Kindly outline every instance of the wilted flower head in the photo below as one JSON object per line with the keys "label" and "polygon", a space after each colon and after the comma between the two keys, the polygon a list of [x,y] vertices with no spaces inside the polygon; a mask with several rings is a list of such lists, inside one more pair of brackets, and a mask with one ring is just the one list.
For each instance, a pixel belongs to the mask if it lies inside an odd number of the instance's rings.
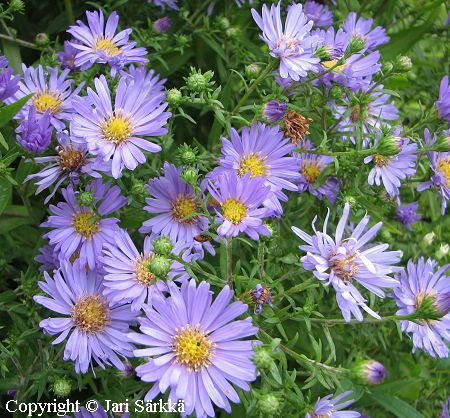
{"label": "wilted flower head", "polygon": [[325,27],[329,26],[333,24],[333,15],[327,6],[316,2],[317,1],[309,0],[304,4],[304,13],[307,18],[312,20],[315,27]]}
{"label": "wilted flower head", "polygon": [[346,321],[350,321],[352,314],[359,321],[363,321],[363,316],[360,310],[361,307],[372,316],[380,318],[374,311],[367,306],[366,301],[354,284],[358,283],[379,297],[384,298],[383,288],[397,287],[398,280],[388,275],[401,269],[392,265],[400,261],[400,251],[386,251],[390,245],[384,244],[370,246],[366,245],[375,237],[382,225],[381,221],[364,233],[370,218],[367,214],[353,230],[351,234],[345,232],[351,207],[346,202],[342,217],[337,226],[334,239],[326,232],[330,210],[324,222],[323,232],[316,230],[315,225],[316,217],[313,222],[314,235],[310,235],[296,227],[292,227],[293,232],[308,244],[299,247],[302,251],[306,251],[306,255],[301,259],[304,268],[313,271],[316,278],[325,282],[326,287],[331,284],[335,290],[338,304]]}
{"label": "wilted flower head", "polygon": [[284,30],[281,18],[281,1],[277,5],[272,5],[270,9],[264,4],[262,10],[262,16],[260,16],[256,10],[252,8],[252,16],[259,27],[263,32],[260,38],[265,41],[269,48],[272,56],[280,59],[280,64],[279,71],[282,78],[290,77],[297,82],[302,77],[306,77],[308,73],[315,70],[316,64],[321,60],[314,56],[312,48],[319,40],[315,37],[310,36],[310,31],[313,25],[313,20],[309,21],[303,12],[301,4],[292,4],[288,9]]}
{"label": "wilted flower head", "polygon": [[360,17],[358,18],[357,13],[351,12],[347,17],[343,25],[344,30],[351,36],[357,37],[364,40],[366,49],[373,49],[378,46],[389,42],[390,37],[386,35],[386,32],[384,28],[380,26],[378,26],[372,29],[373,19],[367,19]]}
{"label": "wilted flower head", "polygon": [[287,104],[284,102],[279,102],[275,100],[271,100],[264,105],[263,110],[263,114],[267,121],[271,123],[275,123],[281,120],[284,116],[286,112],[287,108]]}
{"label": "wilted flower head", "polygon": [[246,311],[248,306],[239,301],[232,303],[233,293],[226,285],[212,303],[213,293],[208,282],[202,282],[197,286],[195,280],[183,282],[181,289],[171,282],[168,283],[170,297],[155,296],[151,306],[144,307],[145,316],[139,319],[141,333],[129,333],[129,338],[134,342],[145,347],[134,351],[135,357],[145,357],[149,361],[136,368],[136,373],[143,382],[153,382],[153,386],[145,396],[145,401],[150,401],[170,388],[171,400],[183,399],[185,404],[185,412],[187,416],[195,412],[198,417],[215,416],[214,404],[230,413],[231,409],[229,401],[239,403],[239,396],[231,383],[246,391],[250,390],[249,382],[256,379],[256,369],[251,359],[253,355],[253,347],[257,342],[253,340],[239,340],[256,334],[258,329],[252,325],[251,317],[241,320],[234,319]]}
{"label": "wilted flower head", "polygon": [[344,402],[339,402],[343,399],[351,395],[352,395],[352,391],[348,391],[334,397],[332,394],[326,396],[322,398],[319,398],[312,411],[306,414],[305,418],[316,418],[320,417],[335,418],[357,418],[361,416],[359,412],[347,410],[342,410],[354,402],[353,398]]}
{"label": "wilted flower head", "polygon": [[411,226],[417,223],[421,219],[421,215],[417,213],[418,208],[420,203],[416,202],[413,202],[408,204],[403,205],[399,205],[396,211],[397,218],[407,229],[412,230]]}
{"label": "wilted flower head", "polygon": [[116,34],[115,33],[118,27],[119,17],[116,12],[112,12],[105,23],[103,12],[101,10],[92,12],[86,11],[88,26],[78,19],[77,24],[69,27],[68,32],[80,43],[72,42],[72,46],[79,51],[76,55],[75,60],[75,66],[84,70],[91,67],[95,63],[107,63],[111,68],[111,73],[113,77],[118,69],[122,69],[126,65],[130,63],[140,63],[145,64],[149,60],[144,56],[148,53],[145,48],[136,48],[136,42],[129,42],[129,37],[133,29],[125,29]]}
{"label": "wilted flower head", "polygon": [[394,297],[399,308],[396,315],[406,315],[419,312],[420,323],[405,320],[401,321],[401,327],[404,332],[411,335],[414,347],[413,352],[418,348],[424,350],[433,357],[447,358],[450,352],[444,340],[450,341],[450,278],[444,273],[450,268],[450,264],[438,267],[436,261],[420,257],[416,264],[410,259],[406,268],[399,274],[400,286],[394,289]]}
{"label": "wilted flower head", "polygon": [[50,126],[50,114],[47,110],[40,118],[36,118],[36,112],[33,106],[28,109],[28,117],[22,121],[16,130],[16,139],[20,146],[27,151],[34,154],[38,154],[47,149],[50,144],[52,136],[52,129]]}
{"label": "wilted flower head", "polygon": [[439,98],[436,102],[436,107],[438,110],[440,118],[446,120],[450,123],[450,90],[449,77],[445,76],[441,81],[440,85],[439,94]]}
{"label": "wilted flower head", "polygon": [[292,143],[297,146],[300,142],[304,140],[305,135],[309,133],[309,125],[313,119],[305,117],[296,111],[294,110],[289,110],[285,116],[283,122],[283,129],[286,136],[291,139]]}

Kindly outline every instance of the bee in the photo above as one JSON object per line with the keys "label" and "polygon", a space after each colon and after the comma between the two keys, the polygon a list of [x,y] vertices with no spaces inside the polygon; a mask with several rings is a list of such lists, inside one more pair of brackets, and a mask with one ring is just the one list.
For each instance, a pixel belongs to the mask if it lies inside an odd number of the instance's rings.
{"label": "bee", "polygon": [[194,236],[194,240],[200,243],[203,243],[211,241],[212,237],[207,235],[197,234],[199,235]]}

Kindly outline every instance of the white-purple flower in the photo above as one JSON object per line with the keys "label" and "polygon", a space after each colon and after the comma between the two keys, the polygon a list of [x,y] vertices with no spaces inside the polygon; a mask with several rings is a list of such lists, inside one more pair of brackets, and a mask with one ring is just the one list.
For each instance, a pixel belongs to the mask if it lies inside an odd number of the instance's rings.
{"label": "white-purple flower", "polygon": [[310,18],[313,22],[315,27],[326,27],[332,25],[334,20],[332,13],[327,6],[316,2],[317,1],[309,0],[304,3],[304,13],[309,20]]}
{"label": "white-purple flower", "polygon": [[407,229],[412,230],[411,226],[417,223],[421,219],[421,215],[417,211],[419,206],[419,202],[413,202],[408,204],[399,205],[396,211],[396,217]]}
{"label": "white-purple flower", "polygon": [[349,36],[353,37],[357,37],[365,41],[365,48],[369,49],[373,49],[378,46],[389,42],[390,37],[386,35],[386,32],[384,28],[380,26],[378,26],[372,29],[373,19],[367,19],[360,17],[359,18],[355,12],[351,12],[347,17],[343,25],[344,30]]}
{"label": "white-purple flower", "polygon": [[306,414],[305,418],[319,418],[323,417],[330,418],[357,418],[361,416],[359,412],[347,410],[343,409],[355,402],[353,399],[342,402],[340,401],[352,395],[352,391],[347,391],[333,397],[332,394],[326,396],[318,399],[312,411]]}
{"label": "white-purple flower", "polygon": [[435,104],[437,109],[439,113],[440,118],[446,120],[450,123],[450,90],[449,77],[445,76],[441,81],[440,85],[439,94],[439,98]]}
{"label": "white-purple flower", "polygon": [[51,117],[48,111],[43,114],[42,117],[38,117],[34,108],[35,107],[29,107],[27,118],[22,121],[15,131],[17,133],[16,138],[18,144],[27,151],[34,154],[39,154],[48,148],[51,142],[52,136],[52,129],[50,125],[50,121]]}

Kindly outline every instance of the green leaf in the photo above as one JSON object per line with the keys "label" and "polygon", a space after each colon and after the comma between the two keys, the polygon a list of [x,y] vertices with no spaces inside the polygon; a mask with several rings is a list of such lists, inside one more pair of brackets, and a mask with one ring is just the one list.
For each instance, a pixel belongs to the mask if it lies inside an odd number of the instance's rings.
{"label": "green leaf", "polygon": [[227,61],[227,58],[225,53],[223,49],[219,43],[217,42],[210,36],[204,32],[200,33],[198,33],[198,36],[214,51],[225,61]]}
{"label": "green leaf", "polygon": [[34,94],[30,94],[30,95],[25,96],[11,104],[0,109],[0,128],[6,126],[7,124],[21,109],[33,95]]}
{"label": "green leaf", "polygon": [[0,144],[7,150],[9,150],[9,146],[4,137],[2,133],[0,131]]}
{"label": "green leaf", "polygon": [[5,178],[1,178],[3,179],[0,179],[0,215],[1,215],[7,206],[11,198],[12,190],[12,186],[10,182]]}
{"label": "green leaf", "polygon": [[391,396],[380,393],[374,393],[368,396],[370,399],[382,406],[388,411],[392,413],[399,418],[426,418],[414,408],[410,405],[404,401],[396,397]]}

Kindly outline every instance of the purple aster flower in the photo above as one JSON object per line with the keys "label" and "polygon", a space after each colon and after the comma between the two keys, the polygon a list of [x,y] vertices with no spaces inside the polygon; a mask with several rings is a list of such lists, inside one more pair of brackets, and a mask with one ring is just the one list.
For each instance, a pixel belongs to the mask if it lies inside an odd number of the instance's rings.
{"label": "purple aster flower", "polygon": [[351,12],[347,17],[343,25],[344,30],[352,37],[357,37],[364,40],[366,49],[373,49],[378,46],[389,42],[390,37],[386,35],[386,32],[384,28],[380,26],[378,26],[372,29],[373,19],[367,19],[360,17],[359,19],[355,12]]}
{"label": "purple aster flower", "polygon": [[[450,397],[445,403],[441,401],[442,411],[439,416],[439,418],[450,418]],[[450,17],[450,14],[449,15]]]}
{"label": "purple aster flower", "polygon": [[383,364],[377,361],[373,360],[366,360],[358,363],[354,370],[359,377],[366,383],[373,385],[378,385],[387,377],[388,373],[386,369]]}
{"label": "purple aster flower", "polygon": [[69,261],[74,258],[79,258],[83,264],[88,264],[91,269],[98,267],[103,245],[107,243],[115,243],[115,239],[119,229],[118,225],[119,219],[106,216],[126,205],[128,199],[120,195],[120,189],[117,185],[111,187],[109,183],[103,184],[101,179],[97,179],[87,186],[86,190],[92,195],[92,202],[95,212],[86,206],[80,205],[76,197],[72,184],[62,191],[65,201],[49,207],[51,214],[47,221],[41,224],[42,227],[53,228],[45,236],[54,247],[61,260]]}
{"label": "purple aster flower", "polygon": [[449,78],[450,77],[446,76],[441,80],[439,94],[439,98],[435,104],[439,114],[440,118],[446,120],[450,123],[450,89]]}
{"label": "purple aster flower", "polygon": [[263,32],[261,39],[268,45],[272,56],[280,59],[280,66],[279,71],[282,78],[290,77],[297,82],[302,77],[306,77],[309,71],[314,71],[320,59],[314,56],[312,47],[316,45],[318,38],[310,36],[310,31],[313,25],[313,20],[309,21],[303,12],[301,4],[293,4],[288,9],[284,30],[281,18],[281,1],[276,5],[272,5],[270,9],[264,4],[262,10],[262,16],[260,16],[256,10],[252,8],[252,15],[256,23]]}
{"label": "purple aster flower", "polygon": [[65,69],[59,75],[59,69],[56,67],[48,67],[46,72],[40,64],[36,69],[22,65],[24,75],[23,80],[19,84],[19,91],[12,97],[7,100],[8,104],[30,94],[34,95],[15,117],[15,119],[26,119],[30,108],[34,108],[38,117],[42,117],[46,113],[50,113],[50,123],[59,131],[65,128],[65,121],[69,121],[74,110],[73,101],[83,86],[84,82],[80,83],[72,92],[71,86],[74,80],[67,80],[70,69]]}
{"label": "purple aster flower", "polygon": [[75,40],[71,41],[64,41],[63,51],[56,53],[57,58],[61,63],[61,67],[64,69],[68,69],[73,72],[76,68],[75,63],[75,58],[78,52],[78,50],[72,46],[73,43],[79,43]]}
{"label": "purple aster flower", "polygon": [[157,32],[161,33],[165,33],[169,30],[171,23],[171,21],[169,17],[167,16],[165,16],[159,19],[154,22],[154,28]]}
{"label": "purple aster flower", "polygon": [[[321,200],[325,197],[333,204],[335,202],[339,189],[339,184],[337,178],[330,176],[322,183],[316,187],[315,184],[321,173],[328,165],[334,161],[334,157],[307,153],[302,153],[295,156],[300,165],[300,177],[297,183],[299,192],[305,192],[307,191]],[[312,149],[313,145],[308,139],[303,146],[307,150]]]}
{"label": "purple aster flower", "polygon": [[[158,279],[146,268],[154,256],[152,242],[151,238],[147,236],[145,239],[142,253],[139,252],[127,232],[121,230],[115,237],[115,244],[105,243],[101,260],[105,274],[103,283],[105,288],[103,292],[112,302],[119,303],[131,303],[131,310],[138,311],[147,303],[151,304],[153,293],[164,291],[167,287],[164,281]],[[171,271],[167,276],[174,278],[181,276],[186,279],[187,275],[180,263],[173,261]]]}
{"label": "purple aster flower", "polygon": [[40,254],[33,259],[42,265],[38,269],[42,272],[50,270],[54,270],[60,268],[60,264],[57,253],[52,245],[47,244],[39,249]]}
{"label": "purple aster flower", "polygon": [[162,10],[171,9],[175,10],[179,10],[179,8],[177,4],[177,0],[148,0],[148,3],[153,4],[156,6],[160,7]]}
{"label": "purple aster flower", "polygon": [[143,208],[151,214],[157,214],[154,217],[144,222],[139,231],[142,233],[152,233],[156,235],[166,235],[175,243],[192,244],[196,236],[207,230],[208,222],[205,217],[195,215],[199,210],[199,203],[195,194],[193,187],[181,180],[181,175],[182,169],[166,162],[164,165],[164,175],[160,177],[149,180],[147,190],[152,197],[145,199],[148,205]]}
{"label": "purple aster flower", "polygon": [[271,123],[275,123],[283,119],[287,109],[287,104],[284,102],[279,102],[275,100],[271,100],[264,105],[263,109],[263,113],[267,121]]}
{"label": "purple aster flower", "polygon": [[[88,411],[85,407],[81,407],[79,411],[74,413],[74,418],[116,418],[114,417],[121,418],[129,418],[131,413],[123,413],[119,415],[115,414],[110,410],[108,414],[100,403],[96,401],[97,405],[96,410],[92,412]],[[64,418],[72,418],[66,415]],[[91,410],[94,405],[90,404]]]}
{"label": "purple aster flower", "polygon": [[372,155],[364,158],[364,163],[367,164],[373,161],[374,165],[369,174],[368,181],[370,185],[376,184],[378,186],[382,183],[391,197],[397,196],[401,185],[401,181],[407,177],[412,175],[416,172],[417,150],[418,148],[416,143],[410,143],[408,138],[395,137],[395,140],[400,150],[398,154],[392,156]]}
{"label": "purple aster flower", "polygon": [[230,132],[231,141],[222,137],[222,150],[223,157],[219,158],[220,165],[208,177],[213,178],[226,171],[233,171],[242,178],[246,173],[250,172],[252,177],[264,177],[266,186],[273,192],[268,195],[264,205],[274,210],[276,214],[281,215],[283,211],[279,200],[287,201],[287,196],[281,191],[284,189],[294,191],[298,190],[295,181],[300,178],[298,161],[290,154],[296,146],[284,137],[278,126],[271,127],[260,123],[253,123],[250,128],[244,127],[241,132],[241,136],[233,127]]}
{"label": "purple aster flower", "polygon": [[450,283],[449,276],[443,274],[450,268],[450,264],[438,267],[436,261],[419,257],[417,264],[409,260],[406,270],[402,270],[399,276],[400,286],[394,289],[394,297],[399,308],[396,315],[406,315],[414,313],[421,308],[425,301],[430,302],[439,319],[423,319],[418,323],[406,320],[401,321],[401,327],[403,332],[411,334],[414,347],[413,352],[418,348],[423,350],[433,357],[445,358],[449,356],[449,349],[443,340],[450,341]]}
{"label": "purple aster flower", "polygon": [[[418,191],[422,191],[431,187],[437,188],[442,200],[441,207],[442,215],[444,215],[447,207],[447,203],[450,198],[450,152],[438,152],[430,151],[428,155],[433,173],[429,181],[423,183],[418,187]],[[437,138],[436,134],[433,134],[433,137],[428,129],[424,129],[424,134],[426,145],[432,145],[436,142]]]}
{"label": "purple aster flower", "polygon": [[48,111],[43,114],[39,119],[37,116],[34,107],[30,107],[28,111],[28,117],[22,121],[15,131],[17,133],[16,138],[18,143],[22,148],[31,153],[38,154],[47,149],[50,144],[52,136],[52,129],[50,126],[50,121],[51,117]]}
{"label": "purple aster flower", "polygon": [[152,307],[144,307],[145,317],[139,319],[142,333],[134,333],[127,334],[131,340],[146,347],[134,351],[135,356],[149,358],[148,362],[135,368],[137,374],[143,382],[155,382],[145,397],[145,401],[150,401],[170,387],[169,397],[172,401],[184,399],[186,416],[195,412],[197,417],[215,416],[213,403],[231,413],[230,400],[235,403],[239,403],[239,396],[231,383],[246,391],[251,390],[248,382],[256,379],[256,369],[251,360],[254,353],[253,346],[259,342],[252,340],[240,341],[239,339],[257,334],[258,328],[254,327],[250,317],[240,320],[234,320],[246,311],[248,306],[239,301],[231,303],[234,292],[226,285],[212,303],[212,294],[208,282],[201,282],[197,288],[195,280],[183,282],[180,290],[174,283],[168,282],[170,297],[155,296]]}
{"label": "purple aster flower", "polygon": [[283,89],[283,94],[287,95],[288,96],[292,96],[294,92],[290,90],[294,83],[294,81],[289,77],[284,78],[280,77],[278,72],[275,72],[275,80],[278,85]]}
{"label": "purple aster flower", "polygon": [[73,266],[69,263],[63,263],[61,270],[55,270],[52,278],[44,271],[45,282],[38,282],[39,286],[48,296],[34,295],[34,301],[62,316],[43,320],[39,324],[46,334],[55,335],[60,334],[51,344],[59,344],[69,336],[64,351],[64,361],[70,360],[75,362],[75,372],[80,373],[86,373],[93,361],[103,368],[107,365],[113,365],[122,371],[124,365],[119,356],[125,358],[133,355],[133,346],[126,336],[130,326],[136,322],[136,314],[131,311],[129,305],[120,306],[112,303],[102,295],[102,276],[93,271],[86,272],[85,265],[75,261]]}
{"label": "purple aster flower", "polygon": [[111,74],[114,78],[117,70],[121,69],[126,65],[132,63],[139,63],[146,64],[148,60],[145,56],[147,53],[146,49],[141,47],[136,48],[136,42],[128,42],[133,29],[126,29],[115,34],[118,26],[119,17],[116,12],[111,13],[107,20],[105,26],[104,16],[101,10],[92,12],[86,11],[88,26],[78,19],[77,25],[70,26],[67,32],[71,34],[80,43],[72,42],[72,46],[79,51],[75,58],[75,66],[84,70],[91,67],[96,62],[104,64],[107,63],[111,68]]}
{"label": "purple aster flower", "polygon": [[34,158],[33,161],[38,164],[44,164],[48,163],[42,170],[35,174],[28,175],[24,180],[27,181],[35,179],[37,187],[36,195],[55,183],[55,185],[50,195],[46,198],[44,203],[47,203],[53,196],[63,182],[67,179],[73,184],[78,184],[80,176],[84,175],[96,178],[101,178],[101,174],[96,171],[110,171],[110,165],[99,160],[88,156],[88,152],[86,144],[72,141],[66,131],[57,134],[59,145],[55,148],[58,155]]}
{"label": "purple aster flower", "polygon": [[392,265],[398,263],[401,257],[401,251],[387,251],[389,244],[381,244],[368,246],[369,241],[373,239],[382,226],[380,222],[364,232],[371,218],[366,214],[350,234],[345,231],[351,207],[346,202],[342,217],[337,226],[334,238],[327,234],[327,227],[330,209],[325,220],[322,232],[315,229],[316,216],[313,222],[314,235],[310,235],[296,227],[292,227],[293,232],[308,244],[298,247],[307,254],[301,260],[304,268],[311,271],[318,280],[325,281],[325,286],[332,284],[335,290],[338,304],[346,321],[350,321],[352,314],[359,321],[364,320],[360,307],[376,318],[381,318],[374,311],[367,306],[366,301],[354,284],[358,283],[379,297],[384,298],[383,288],[391,288],[398,285],[398,279],[389,276],[392,272],[397,272],[402,269]]}
{"label": "purple aster flower", "polygon": [[5,56],[0,56],[0,101],[5,101],[12,96],[18,91],[19,87],[20,75],[13,76],[13,69],[8,67],[8,61]]}
{"label": "purple aster flower", "polygon": [[127,71],[122,71],[121,76],[126,78],[130,80],[134,80],[135,83],[144,85],[146,89],[146,99],[150,100],[150,99],[156,95],[164,92],[164,85],[167,79],[160,79],[160,76],[152,69],[148,71],[144,66],[140,66],[136,67],[134,65],[130,65]]}
{"label": "purple aster flower", "polygon": [[348,391],[334,397],[332,394],[326,396],[318,399],[312,411],[306,414],[305,418],[327,417],[328,418],[357,418],[362,416],[359,412],[347,410],[342,410],[356,401],[352,399],[348,400],[344,402],[339,402],[343,399],[351,395],[352,395],[352,391]]}
{"label": "purple aster flower", "polygon": [[323,5],[312,0],[308,0],[304,5],[304,13],[307,18],[313,21],[315,27],[326,27],[332,25],[334,21],[332,12],[328,8],[327,6]]}
{"label": "purple aster flower", "polygon": [[119,81],[113,106],[108,84],[105,77],[102,75],[94,80],[96,91],[87,88],[88,97],[75,100],[76,110],[71,123],[71,132],[74,136],[84,138],[91,153],[100,156],[106,161],[112,159],[112,174],[114,178],[119,178],[124,168],[134,170],[138,165],[146,162],[146,158],[141,149],[154,153],[161,151],[161,146],[153,143],[141,137],[152,137],[166,134],[168,130],[164,126],[172,113],[164,112],[168,103],[162,103],[165,97],[165,93],[161,91],[152,83],[147,83],[147,77],[136,77],[132,79],[122,77]]}
{"label": "purple aster flower", "polygon": [[263,224],[263,218],[270,216],[274,212],[262,205],[267,198],[269,190],[265,184],[264,178],[258,177],[252,178],[250,173],[246,173],[244,177],[239,177],[235,172],[229,172],[219,175],[216,181],[211,181],[209,185],[208,189],[213,199],[219,203],[220,209],[216,209],[217,217],[216,222],[220,225],[217,230],[218,236],[227,237],[234,237],[243,232],[255,240],[258,240],[260,234],[266,236],[270,235],[270,231]]}
{"label": "purple aster flower", "polygon": [[417,223],[421,219],[421,215],[417,213],[418,208],[420,203],[416,202],[413,202],[408,204],[403,205],[399,205],[396,211],[396,217],[407,229],[412,230],[411,226]]}

